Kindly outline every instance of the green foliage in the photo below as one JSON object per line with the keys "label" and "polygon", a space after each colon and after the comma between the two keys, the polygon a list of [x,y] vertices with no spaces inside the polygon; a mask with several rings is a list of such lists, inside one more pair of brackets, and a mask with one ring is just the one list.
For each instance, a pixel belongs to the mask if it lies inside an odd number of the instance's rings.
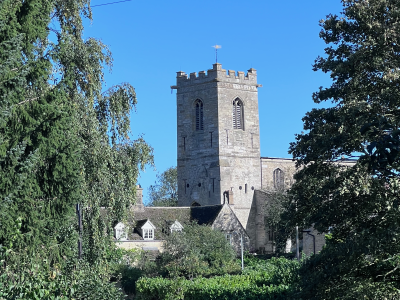
{"label": "green foliage", "polygon": [[13,270],[6,268],[0,276],[0,299],[55,299],[59,300],[64,299],[94,299],[92,300],[102,299],[106,300],[113,299],[123,299],[121,291],[114,284],[109,282],[109,277],[105,274],[104,270],[82,263],[76,263],[77,269],[66,270],[65,268],[62,273],[57,267],[45,270],[42,265],[33,265],[27,264],[17,270]]}
{"label": "green foliage", "polygon": [[205,278],[199,277],[192,280],[188,280],[181,277],[173,279],[155,278],[141,278],[137,283],[137,289],[139,293],[139,299],[190,299],[194,300],[201,299],[290,299],[292,294],[292,285],[297,278],[296,275],[299,263],[295,261],[290,261],[282,258],[266,261],[256,262],[256,259],[246,261],[252,262],[252,266],[246,270],[242,275],[228,275]]}
{"label": "green foliage", "polygon": [[285,191],[278,190],[274,191],[264,191],[268,195],[267,199],[267,203],[265,203],[265,223],[270,227],[278,227],[281,221],[281,216],[285,210],[286,203],[289,201],[287,194]]}
{"label": "green foliage", "polygon": [[224,234],[207,226],[201,226],[193,223],[185,226],[182,232],[174,232],[167,237],[164,246],[164,250],[158,262],[160,269],[160,273],[165,277],[178,277],[182,276],[188,278],[192,278],[200,276],[222,275],[227,273],[230,274],[239,272],[239,266],[235,259],[235,253],[232,246],[228,243]]}
{"label": "green foliage", "polygon": [[160,300],[184,299],[198,300],[203,299],[255,299],[287,299],[289,294],[287,286],[281,285],[277,286],[269,285],[258,285],[251,280],[267,281],[261,273],[256,277],[241,275],[228,275],[220,277],[206,278],[197,278],[193,280],[188,280],[180,278],[176,280],[160,278],[143,278],[138,281],[138,287],[139,295],[138,299]]}
{"label": "green foliage", "polygon": [[126,294],[136,294],[136,283],[144,274],[144,272],[139,268],[132,267],[127,265],[123,266],[122,265],[120,271],[121,277],[120,283]]}
{"label": "green foliage", "polygon": [[[120,263],[125,263],[126,252],[122,249],[108,248],[106,260],[94,265],[86,261],[76,259],[76,248],[74,252],[74,257],[63,257],[63,263],[51,264],[51,259],[47,257],[40,250],[33,258],[28,255],[30,253],[20,251],[16,253],[10,248],[3,247],[0,247],[0,262],[1,266],[0,285],[0,299],[101,299],[123,299],[123,295],[120,289],[110,280],[110,276],[118,267]],[[13,235],[17,238],[20,234],[19,229],[21,223],[17,220]]]}
{"label": "green foliage", "polygon": [[283,216],[286,214],[291,203],[291,195],[284,190],[264,190],[263,192],[267,194],[267,199],[265,204],[264,217],[265,222],[267,229],[273,231],[274,241],[276,248],[276,253],[281,254],[285,252],[286,247],[286,243],[288,239],[292,238],[294,231],[292,226],[288,226],[287,221]]}
{"label": "green foliage", "polygon": [[[316,255],[304,260],[299,271],[299,285],[296,294],[296,298],[309,299],[398,299],[400,296],[400,292],[397,286],[397,277],[394,272],[390,273],[399,264],[400,260],[399,255],[391,256],[389,260],[384,260],[372,257],[366,257],[360,250],[358,246],[355,247],[352,243],[331,244]],[[380,278],[382,273],[386,273],[385,278]]]}
{"label": "green foliage", "polygon": [[299,279],[299,269],[301,265],[297,260],[293,259],[289,259],[281,257],[273,257],[269,260],[265,260],[250,256],[246,256],[245,261],[245,266],[244,274],[259,273],[264,273],[269,275],[268,283],[274,285],[294,285]]}
{"label": "green foliage", "polygon": [[68,90],[63,86],[49,86],[52,68],[49,45],[47,38],[48,33],[47,26],[50,21],[52,6],[48,1],[2,1],[0,5],[0,63],[1,67],[0,80],[1,99],[0,104],[0,134],[1,138],[0,163],[0,197],[1,201],[0,244],[7,245],[13,236],[12,228],[15,220],[20,219],[22,223],[20,229],[21,234],[13,243],[12,248],[17,251],[26,247],[31,254],[46,246],[56,244],[60,247],[53,247],[49,257],[54,260],[69,252],[68,248],[72,235],[59,235],[61,227],[71,225],[65,217],[73,213],[73,204],[78,201],[80,181],[79,166],[79,138],[74,123],[75,113],[71,102],[67,101]]}
{"label": "green foliage", "polygon": [[[312,110],[303,118],[305,132],[296,136],[296,142],[291,144],[290,151],[300,167],[295,177],[296,182],[290,190],[294,200],[286,217],[290,226],[308,227],[312,225],[320,232],[327,232],[332,225],[332,235],[326,247],[319,256],[311,258],[304,268],[316,272],[305,277],[302,287],[306,294],[309,286],[313,286],[316,299],[357,299],[365,297],[380,299],[394,296],[400,288],[400,272],[398,256],[400,252],[399,233],[400,224],[399,179],[399,154],[400,140],[398,132],[400,127],[399,106],[400,92],[399,88],[400,40],[400,2],[396,0],[372,0],[368,1],[342,0],[344,9],[341,17],[330,15],[321,22],[321,37],[328,45],[325,50],[326,56],[317,58],[313,70],[320,70],[331,75],[334,84],[327,88],[321,88],[312,96],[316,103],[332,100],[332,107]],[[342,158],[359,157],[355,164],[339,165],[345,163]]]}
{"label": "green foliage", "polygon": [[149,186],[149,201],[148,206],[178,206],[178,194],[177,171],[177,167],[170,167],[160,175],[159,173],[157,176],[157,180],[154,185]]}
{"label": "green foliage", "polygon": [[[129,140],[130,128],[129,119],[131,111],[136,104],[136,95],[133,87],[126,83],[111,88],[103,93],[103,67],[111,65],[112,59],[108,50],[101,42],[94,39],[83,40],[82,16],[91,19],[90,0],[5,0],[0,2],[0,251],[1,258],[0,274],[5,274],[13,280],[2,280],[2,297],[9,299],[43,297],[48,292],[50,298],[60,290],[60,297],[67,295],[63,288],[72,286],[75,276],[81,276],[76,290],[89,295],[95,299],[116,299],[118,292],[109,282],[111,272],[110,265],[117,253],[110,238],[112,234],[112,222],[123,219],[127,209],[134,203],[135,189],[139,170],[152,161],[152,150],[140,136],[136,141]],[[76,246],[78,237],[75,210],[75,203],[79,203],[83,209],[83,239],[84,259],[78,263]],[[101,218],[100,206],[109,207],[109,219]],[[60,274],[51,280],[46,278],[51,270],[59,270]],[[71,272],[71,263],[76,268]],[[84,294],[75,298],[86,298]]]}
{"label": "green foliage", "polygon": [[131,259],[131,265],[134,260],[134,266],[130,265],[120,266],[115,273],[121,277],[121,284],[125,292],[132,294],[136,293],[137,289],[137,281],[141,278],[156,278],[160,277],[177,279],[180,278],[186,278],[191,279],[205,276],[208,277],[217,275],[232,274],[236,274],[240,273],[240,263],[236,260],[236,256],[232,246],[228,244],[224,234],[218,231],[213,230],[209,227],[203,226],[194,223],[185,225],[183,232],[175,232],[167,236],[163,251],[156,260],[150,257],[146,251],[143,251]]}
{"label": "green foliage", "polygon": [[119,254],[113,259],[116,263],[112,265],[114,278],[118,280],[118,282],[121,286],[126,294],[130,295],[136,293],[136,281],[141,277],[148,273],[149,273],[146,267],[142,267],[145,265],[148,266],[149,264],[146,258],[144,250],[135,249],[127,250],[122,249],[118,249],[115,253]]}

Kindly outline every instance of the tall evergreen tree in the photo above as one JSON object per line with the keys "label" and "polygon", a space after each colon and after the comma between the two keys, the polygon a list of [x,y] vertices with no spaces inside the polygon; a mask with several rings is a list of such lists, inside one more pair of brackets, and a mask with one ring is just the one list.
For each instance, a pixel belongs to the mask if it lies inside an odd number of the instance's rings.
{"label": "tall evergreen tree", "polygon": [[[331,232],[327,245],[320,255],[310,260],[305,266],[302,297],[311,299],[380,299],[398,297],[400,286],[400,248],[399,237],[400,221],[399,190],[400,113],[399,109],[400,89],[400,0],[342,0],[344,9],[341,17],[330,15],[321,22],[322,30],[319,36],[329,45],[325,50],[326,56],[317,58],[313,68],[330,74],[333,81],[332,86],[320,89],[312,96],[316,103],[332,100],[332,107],[312,110],[303,118],[305,133],[299,134],[290,149],[300,168],[295,176],[296,182],[291,191],[294,200],[288,218],[291,225],[313,226],[321,232]],[[356,158],[357,162],[352,167],[340,167],[338,163],[344,158]]]}
{"label": "tall evergreen tree", "polygon": [[60,242],[65,239],[51,229],[63,227],[65,217],[73,210],[73,203],[77,202],[80,177],[77,128],[70,126],[74,119],[73,103],[69,101],[66,89],[61,87],[57,88],[49,84],[52,73],[52,64],[47,52],[47,26],[50,20],[51,6],[37,1],[3,1],[1,5],[1,36],[2,73],[0,78],[2,118],[1,130],[2,146],[0,165],[1,179],[2,210],[0,243],[6,243],[10,237],[8,232],[17,218],[22,218],[21,237],[14,242],[16,248],[27,248],[29,252],[35,252],[44,245],[48,246],[56,242],[57,238],[61,238]]}
{"label": "tall evergreen tree", "polygon": [[[83,27],[81,16],[91,17],[90,0],[5,0],[0,3],[0,243],[1,267],[12,267],[16,270],[28,261],[35,261],[47,268],[58,268],[76,258],[77,231],[75,209],[75,204],[80,203],[83,209],[84,245],[84,260],[97,265],[104,260],[108,249],[112,249],[112,223],[125,217],[126,211],[135,201],[135,188],[140,167],[152,162],[152,150],[141,137],[134,141],[129,140],[130,126],[129,115],[136,102],[136,93],[130,84],[124,83],[103,92],[103,65],[111,65],[112,59],[109,51],[101,42],[94,39],[82,40]],[[100,215],[100,206],[108,206],[110,218],[107,224]]]}

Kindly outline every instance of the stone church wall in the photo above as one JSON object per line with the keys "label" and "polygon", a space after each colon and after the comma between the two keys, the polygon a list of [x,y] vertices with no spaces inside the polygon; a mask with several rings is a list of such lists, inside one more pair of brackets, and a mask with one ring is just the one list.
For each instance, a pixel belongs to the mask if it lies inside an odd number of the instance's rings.
{"label": "stone church wall", "polygon": [[[191,73],[189,77],[183,72],[177,72],[177,85],[172,87],[177,89],[177,124],[178,170],[178,204],[184,206],[189,206],[196,202],[201,205],[212,205],[221,204],[228,200],[223,196],[226,191],[234,193],[229,199],[229,204],[233,204],[235,213],[245,227],[246,225],[253,197],[254,190],[259,189],[261,184],[260,161],[259,122],[258,108],[257,75],[256,70],[250,69],[248,73],[223,70],[221,64],[214,64],[212,69],[207,72]],[[234,99],[240,99],[242,106],[242,128],[236,130],[233,125],[233,103]],[[198,130],[196,126],[196,100],[202,100],[203,106],[204,129]]]}
{"label": "stone church wall", "polygon": [[264,191],[260,190],[255,190],[254,195],[253,205],[250,214],[250,218],[252,221],[249,220],[247,228],[252,244],[251,242],[252,249],[261,253],[273,253],[275,250],[275,246],[270,234],[269,229],[266,223],[266,208],[270,199],[269,200],[270,194]]}
{"label": "stone church wall", "polygon": [[[226,75],[226,71],[221,68],[221,82],[218,83],[219,114],[219,153],[221,165],[221,179],[220,183],[222,191],[233,190],[234,204],[234,211],[244,227],[246,227],[255,189],[259,189],[261,184],[260,171],[260,149],[259,126],[258,97],[256,75],[256,70],[250,69],[245,77],[243,72],[238,72],[237,77],[234,71],[229,71],[229,75]],[[243,129],[232,129],[232,104],[235,99],[240,99],[243,105]]]}
{"label": "stone church wall", "polygon": [[261,176],[262,178],[261,189],[266,190],[275,190],[274,177],[274,170],[279,169],[283,170],[284,176],[284,184],[283,188],[288,190],[293,183],[293,176],[296,171],[295,163],[292,159],[286,158],[279,158],[261,157]]}
{"label": "stone church wall", "polygon": [[[217,110],[216,82],[210,82],[206,83],[202,81],[203,84],[188,88],[178,89],[177,96],[177,108],[178,126],[177,130],[178,164],[178,185],[179,205],[184,206],[189,206],[194,202],[205,205],[221,204],[220,197],[219,181],[220,176],[218,154],[218,135],[216,129],[218,125]],[[196,131],[194,117],[195,113],[194,102],[199,98],[204,104],[204,130]],[[213,137],[214,143],[211,145],[211,136],[210,132],[214,132]],[[182,80],[178,76],[178,84]]]}
{"label": "stone church wall", "polygon": [[[312,227],[306,230],[315,237],[315,253],[318,254],[322,249],[325,244],[325,234],[323,233],[319,233]],[[310,235],[305,232],[303,232],[303,253],[308,256],[314,253],[314,238]]]}
{"label": "stone church wall", "polygon": [[235,218],[235,214],[232,210],[229,205],[224,205],[221,210],[218,216],[215,220],[212,226],[213,229],[217,229],[222,231],[231,235],[231,240],[230,242],[233,246],[237,254],[240,255],[241,249],[241,243],[240,239],[242,236],[243,242],[243,247],[245,252],[251,250],[250,239],[247,233],[237,218]]}
{"label": "stone church wall", "polygon": [[[271,196],[271,191],[286,190],[292,186],[294,180],[293,176],[296,170],[295,163],[292,159],[282,158],[260,157],[259,113],[258,108],[258,89],[261,85],[257,84],[257,71],[251,67],[247,73],[223,70],[221,64],[216,63],[211,70],[188,74],[181,71],[177,72],[176,85],[170,87],[177,90],[177,141],[178,157],[177,161],[178,177],[178,202],[180,206],[229,204],[237,217],[249,235],[252,250],[260,250],[267,253],[274,251],[273,238],[265,225],[265,206]],[[237,126],[237,102],[241,103],[241,126]],[[202,124],[199,129],[198,109],[196,104],[202,102]],[[308,248],[308,236],[305,236],[305,252]],[[317,244],[321,247],[324,242],[318,238]],[[354,163],[341,160],[340,164]]]}

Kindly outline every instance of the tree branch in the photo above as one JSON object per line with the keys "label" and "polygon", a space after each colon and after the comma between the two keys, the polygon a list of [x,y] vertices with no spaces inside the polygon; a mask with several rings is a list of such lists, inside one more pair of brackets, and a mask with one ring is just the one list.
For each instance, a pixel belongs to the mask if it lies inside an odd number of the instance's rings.
{"label": "tree branch", "polygon": [[17,105],[21,105],[27,102],[30,102],[35,100],[39,98],[40,97],[36,97],[34,98],[28,99],[21,102],[17,103]]}

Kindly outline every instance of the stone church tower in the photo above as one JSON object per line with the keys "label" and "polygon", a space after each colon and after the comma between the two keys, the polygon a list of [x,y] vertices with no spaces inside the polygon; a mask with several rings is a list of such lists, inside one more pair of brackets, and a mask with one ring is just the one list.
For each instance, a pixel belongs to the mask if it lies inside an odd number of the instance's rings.
{"label": "stone church tower", "polygon": [[259,133],[258,88],[256,70],[251,68],[246,75],[242,72],[229,71],[223,70],[221,64],[216,63],[208,72],[191,73],[189,77],[183,71],[177,72],[177,85],[171,87],[177,90],[177,107],[178,193],[179,197],[178,202],[180,206],[203,205],[212,205],[229,203],[242,224],[246,228],[253,199],[254,190],[261,188],[260,142]]}

